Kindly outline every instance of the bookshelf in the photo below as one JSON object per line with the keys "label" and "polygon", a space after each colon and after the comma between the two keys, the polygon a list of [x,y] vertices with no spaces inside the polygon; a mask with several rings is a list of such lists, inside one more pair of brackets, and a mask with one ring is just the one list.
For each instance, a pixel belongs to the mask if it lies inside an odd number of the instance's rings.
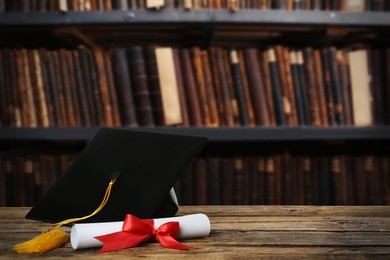
{"label": "bookshelf", "polygon": [[[213,200],[211,195],[207,198],[190,198],[188,194],[213,193],[211,183],[220,183],[215,189],[223,190],[224,196],[235,189],[244,192],[241,197],[225,199],[235,204],[261,203],[270,204],[298,203],[329,204],[389,204],[390,188],[379,184],[378,179],[385,183],[389,176],[390,125],[384,123],[361,127],[351,125],[323,126],[291,126],[287,125],[264,126],[260,125],[226,127],[180,126],[132,127],[128,129],[165,133],[204,136],[210,139],[210,151],[205,151],[191,171],[192,177],[186,177],[177,188],[182,193],[185,204],[224,204],[221,198]],[[56,50],[61,48],[74,49],[81,45],[91,48],[122,48],[135,45],[147,46],[157,44],[179,48],[198,46],[206,51],[209,47],[227,48],[233,46],[239,48],[264,47],[279,45],[301,48],[308,46],[315,48],[334,46],[338,48],[360,48],[367,45],[387,50],[390,42],[390,17],[387,12],[296,11],[274,10],[187,10],[164,9],[150,10],[67,12],[24,13],[20,12],[0,13],[0,36],[5,40],[0,42],[1,49],[19,48]],[[59,146],[67,142],[85,142],[91,139],[98,130],[99,126],[88,126],[10,127],[6,125],[0,128],[0,146],[6,155],[6,148],[28,150],[27,154],[16,160],[24,164],[31,161],[35,145],[40,147],[37,161],[61,166],[62,170],[70,159],[48,158],[39,142],[52,143]],[[306,199],[300,192],[301,184],[294,182],[294,186],[281,195],[281,191],[292,178],[298,177],[300,169],[306,169],[307,161],[316,166],[319,172],[345,172],[342,182],[331,185],[328,178],[327,186],[317,179],[314,186],[328,198]],[[252,183],[253,160],[264,166],[258,175],[271,181],[253,189],[271,192],[276,199],[249,199],[246,189]],[[346,192],[356,194],[363,188],[367,194],[373,192],[373,187],[380,188],[382,197],[353,200],[350,193],[343,198],[329,199],[332,190],[340,189],[340,183],[350,188]],[[226,180],[221,179],[222,173],[213,172],[211,161],[216,158],[220,161],[219,168],[223,169],[222,161],[231,166],[232,174],[243,176],[244,180],[231,179],[234,183],[230,190],[226,190]],[[375,184],[361,187],[364,181],[358,182],[351,172],[357,171],[359,158],[362,162],[366,172],[374,172],[373,177],[367,181]],[[294,192],[300,193],[299,199],[291,201],[286,198]],[[274,165],[270,171],[266,166],[270,159]],[[3,164],[11,158],[7,155],[0,160]],[[50,176],[45,188],[56,177]],[[288,171],[286,164],[295,169],[292,173]],[[299,153],[290,152],[300,145]],[[204,175],[206,168],[213,173]],[[388,81],[386,96],[390,92]],[[270,177],[265,173],[274,173],[274,177]],[[23,143],[17,147],[11,143]],[[61,151],[59,157],[63,156],[62,148],[57,148]],[[224,152],[230,160],[226,162]],[[282,183],[276,188],[278,180]],[[341,165],[339,171],[335,165]],[[120,126],[113,126],[117,128],[127,128]],[[364,175],[360,170],[360,178]]]}

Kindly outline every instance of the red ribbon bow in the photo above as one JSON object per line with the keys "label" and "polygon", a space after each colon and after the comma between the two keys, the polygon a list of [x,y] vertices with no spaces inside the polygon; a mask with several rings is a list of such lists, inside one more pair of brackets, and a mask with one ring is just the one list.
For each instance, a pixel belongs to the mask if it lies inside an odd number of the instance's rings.
{"label": "red ribbon bow", "polygon": [[175,240],[179,236],[180,226],[179,222],[169,222],[165,223],[156,229],[154,229],[154,223],[153,219],[142,220],[130,214],[129,213],[126,217],[121,231],[105,235],[94,237],[105,244],[100,251],[102,253],[136,246],[145,241],[154,241],[157,239],[161,245],[167,248],[178,249],[191,249],[191,247],[182,244]]}

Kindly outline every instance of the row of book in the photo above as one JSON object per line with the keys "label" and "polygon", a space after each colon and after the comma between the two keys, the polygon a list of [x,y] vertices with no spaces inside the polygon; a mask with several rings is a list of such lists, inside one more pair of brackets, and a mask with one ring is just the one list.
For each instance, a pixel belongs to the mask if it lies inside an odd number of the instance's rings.
{"label": "row of book", "polygon": [[330,10],[353,11],[386,11],[390,10],[390,2],[387,0],[49,0],[36,0],[32,1],[20,0],[0,0],[0,12],[46,12],[63,11],[61,12],[74,11],[131,10],[156,9],[184,9],[188,10],[197,9],[227,9],[231,10],[248,9],[257,9],[268,10],[272,9],[293,10]]}
{"label": "row of book", "polygon": [[83,47],[73,50],[59,49],[55,50],[39,49],[0,49],[0,126],[23,127],[80,126],[132,127],[143,126],[151,127],[164,125],[216,127],[221,126],[294,126],[301,125],[322,126],[351,125],[355,126],[390,125],[390,49],[371,48],[354,50],[331,47],[321,48],[292,48],[285,46],[278,45],[265,48],[229,48],[213,47],[203,51],[199,47],[183,48],[157,47],[138,47],[103,49],[90,49]]}
{"label": "row of book", "polygon": [[64,154],[60,155],[47,154],[43,153],[28,152],[21,154],[18,152],[11,152],[13,153],[1,154],[0,157],[0,207],[9,206],[7,207],[20,206],[33,206],[50,188],[61,174],[65,172],[75,155]]}
{"label": "row of book", "polygon": [[[208,156],[196,158],[174,187],[180,204],[185,205],[229,205],[236,204],[240,205],[257,204],[277,205],[282,204],[293,205],[390,205],[390,156],[351,156],[347,155],[329,156],[306,156],[284,153],[266,156]],[[39,198],[43,196],[59,176],[66,170],[74,155],[24,154],[15,155],[3,154],[0,157],[0,206],[32,206]]]}
{"label": "row of book", "polygon": [[178,194],[181,203],[185,205],[202,205],[206,204],[213,205],[230,205],[234,204],[241,205],[334,205],[390,205],[390,157],[366,156],[302,156],[285,153],[267,156],[214,157],[197,158],[188,171],[176,185],[175,189]]}

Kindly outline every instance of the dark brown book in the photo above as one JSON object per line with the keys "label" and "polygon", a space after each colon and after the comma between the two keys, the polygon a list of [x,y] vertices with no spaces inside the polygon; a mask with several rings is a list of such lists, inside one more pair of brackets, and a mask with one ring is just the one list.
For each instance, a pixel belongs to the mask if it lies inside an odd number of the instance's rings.
{"label": "dark brown book", "polygon": [[235,205],[245,204],[244,201],[244,190],[248,188],[246,187],[245,186],[245,174],[244,163],[244,159],[239,157],[236,157],[232,160],[234,160],[233,184],[233,200]]}
{"label": "dark brown book", "polygon": [[202,51],[201,54],[202,66],[203,70],[204,80],[206,90],[206,94],[209,111],[210,117],[210,126],[218,126],[220,125],[220,121],[218,112],[216,96],[214,91],[215,89],[213,85],[213,77],[216,77],[216,74],[212,74],[211,66],[209,58],[209,51]]}
{"label": "dark brown book", "polygon": [[338,125],[344,125],[343,108],[341,89],[340,82],[340,77],[338,68],[337,63],[337,52],[336,48],[332,47],[328,48],[326,48],[325,51],[327,53],[329,61],[330,81],[332,90],[333,102],[333,107],[335,122]]}
{"label": "dark brown book", "polygon": [[186,99],[186,95],[184,87],[183,77],[182,66],[181,68],[179,49],[177,48],[173,48],[173,55],[175,68],[175,72],[179,93],[180,104],[182,119],[182,126],[190,126],[187,103]]}
{"label": "dark brown book", "polygon": [[390,158],[388,157],[383,157],[381,158],[380,159],[380,169],[381,189],[382,193],[381,196],[382,204],[385,205],[390,205]]}
{"label": "dark brown book", "polygon": [[365,159],[365,175],[366,179],[367,195],[367,204],[370,205],[380,205],[381,203],[381,192],[382,194],[381,188],[382,188],[380,184],[382,180],[380,179],[379,166],[378,157],[374,156],[366,156]]}
{"label": "dark brown book", "polygon": [[364,157],[354,157],[354,187],[355,193],[354,191],[355,198],[354,196],[354,201],[356,205],[367,205],[367,189],[366,185],[365,166],[365,162]]}
{"label": "dark brown book", "polygon": [[258,199],[256,203],[254,203],[258,205],[262,205],[266,204],[267,195],[266,184],[267,186],[266,171],[266,157],[262,156],[255,159],[257,162],[257,174],[256,174],[258,185],[258,189],[257,193]]}
{"label": "dark brown book", "polygon": [[59,63],[61,76],[62,86],[62,91],[64,98],[64,105],[66,110],[67,118],[67,126],[72,126],[72,127],[76,126],[76,123],[74,109],[74,102],[71,89],[70,82],[70,75],[68,66],[68,62],[66,54],[66,50],[62,49],[60,49],[58,53],[59,57]]}
{"label": "dark brown book", "polygon": [[193,66],[191,62],[190,52],[189,49],[183,49],[185,48],[179,50],[182,67],[184,87],[186,95],[186,99],[187,103],[190,122],[192,126],[202,126],[201,110],[200,106],[198,93],[196,89],[195,83],[194,72]]}
{"label": "dark brown book", "polygon": [[18,193],[15,173],[13,161],[11,157],[5,156],[4,159],[4,171],[5,181],[6,203],[7,207],[19,206],[17,204],[17,193]]}
{"label": "dark brown book", "polygon": [[9,54],[10,50],[7,49],[3,54],[3,63],[4,65],[2,69],[3,69],[4,81],[4,86],[5,111],[4,111],[7,122],[7,126],[15,127],[15,126],[14,103],[13,103],[12,82],[10,68],[10,63]]}
{"label": "dark brown book", "polygon": [[221,200],[221,179],[220,177],[221,173],[220,162],[220,158],[214,156],[210,156],[206,159],[207,167],[207,187],[208,205],[221,205],[222,201]]}
{"label": "dark brown book", "polygon": [[121,115],[121,120],[124,126],[133,127],[138,125],[136,116],[136,112],[134,103],[133,94],[131,90],[131,85],[130,78],[128,73],[129,69],[126,57],[126,53],[125,49],[113,49],[111,53],[112,57],[112,63],[116,89],[117,93],[119,106]]}
{"label": "dark brown book", "polygon": [[302,92],[301,83],[299,75],[299,64],[297,55],[296,51],[291,49],[290,52],[290,64],[292,79],[294,91],[295,100],[296,102],[295,104],[297,112],[298,124],[301,125],[305,125],[306,119],[305,121],[305,116],[304,107],[302,99]]}
{"label": "dark brown book", "polygon": [[5,169],[3,155],[0,154],[0,172],[1,170],[0,179],[0,207],[5,207],[7,206],[6,201],[6,191],[5,174]]}
{"label": "dark brown book", "polygon": [[325,88],[324,83],[324,76],[322,68],[322,60],[320,50],[313,50],[313,64],[314,62],[313,72],[315,76],[315,81],[318,94],[318,97],[320,112],[322,126],[328,126],[329,124],[328,112],[327,105]]}
{"label": "dark brown book", "polygon": [[386,101],[385,96],[386,91],[385,88],[384,75],[384,68],[386,68],[384,56],[384,52],[380,49],[376,48],[373,48],[368,51],[370,60],[371,75],[372,89],[371,89],[373,100],[372,99],[373,107],[374,124],[379,125],[383,125],[385,122],[385,113],[386,109],[385,105]]}
{"label": "dark brown book", "polygon": [[271,48],[266,52],[268,57],[268,66],[269,70],[272,89],[272,97],[274,106],[275,116],[276,121],[277,125],[286,125],[284,104],[282,94],[282,88],[280,78],[280,74],[281,72],[279,71],[277,63],[275,50]]}
{"label": "dark brown book", "polygon": [[322,10],[322,0],[312,0],[311,3],[311,10]]}
{"label": "dark brown book", "polygon": [[271,0],[261,0],[254,2],[257,4],[256,7],[258,9],[264,10],[268,10],[271,9]]}
{"label": "dark brown book", "polygon": [[260,194],[261,190],[260,186],[261,182],[260,177],[260,172],[258,169],[258,158],[256,157],[249,156],[247,157],[248,167],[247,188],[248,200],[248,204],[253,205],[255,205],[259,203],[260,199]]}
{"label": "dark brown book", "polygon": [[38,85],[38,79],[39,75],[38,71],[39,69],[37,65],[36,67],[34,55],[34,50],[28,50],[27,52],[28,64],[29,69],[31,86],[34,97],[34,103],[37,121],[37,126],[41,126],[43,125],[44,117],[44,112],[41,105],[41,101],[40,94],[39,95],[40,88]]}
{"label": "dark brown book", "polygon": [[24,72],[24,78],[27,80],[25,81],[26,87],[26,95],[27,101],[28,117],[29,127],[37,127],[38,125],[35,103],[34,98],[33,86],[32,85],[30,71],[29,66],[29,62],[28,53],[26,49],[22,49],[23,62]]}
{"label": "dark brown book", "polygon": [[341,159],[340,157],[332,157],[334,158],[330,158],[330,160],[331,168],[330,166],[331,172],[332,183],[333,189],[332,187],[333,193],[333,201],[335,205],[344,205],[346,204],[345,199],[345,194],[344,194],[346,187],[344,182],[343,181]]}
{"label": "dark brown book", "polygon": [[[386,91],[384,95],[387,97],[384,97],[388,100],[390,100],[390,48],[384,50],[385,54],[384,53],[384,57],[386,64],[386,68],[385,72],[386,78],[385,76],[386,84]],[[385,115],[385,120],[386,124],[390,124],[390,102],[386,102],[385,105],[385,111],[387,111]]]}
{"label": "dark brown book", "polygon": [[118,10],[122,10],[124,11],[129,9],[127,0],[112,0],[112,5],[113,9]]}
{"label": "dark brown book", "polygon": [[344,124],[348,126],[354,125],[353,124],[352,106],[351,93],[351,86],[349,70],[349,66],[348,62],[347,53],[345,50],[338,50],[337,53],[337,68],[339,72],[340,87],[340,91],[342,98],[343,110],[343,114]]}
{"label": "dark brown book", "polygon": [[9,126],[9,116],[7,112],[7,91],[5,75],[6,75],[4,70],[5,66],[4,54],[5,50],[0,50],[0,83],[2,87],[0,89],[0,118],[1,126]]}
{"label": "dark brown book", "polygon": [[43,51],[42,56],[42,60],[44,68],[44,71],[46,71],[47,76],[48,92],[46,92],[46,99],[47,97],[49,99],[48,104],[48,108],[50,112],[52,109],[53,126],[60,126],[61,124],[61,113],[60,98],[58,94],[58,90],[56,80],[56,76],[54,60],[53,56],[51,52],[51,51],[46,50],[48,51]]}
{"label": "dark brown book", "polygon": [[[275,179],[277,186],[279,182],[281,186],[280,190],[281,190],[279,197],[280,196],[281,196],[279,205],[280,204],[288,205],[292,205],[294,201],[294,198],[298,195],[295,189],[294,190],[294,186],[297,181],[298,180],[294,179],[292,165],[292,159],[289,153],[287,152],[286,152],[280,155],[280,166],[275,169],[277,169],[283,174],[278,174],[274,177],[278,177]],[[280,179],[279,181],[277,180]]]}
{"label": "dark brown book", "polygon": [[238,103],[233,84],[233,79],[232,74],[230,68],[229,53],[227,49],[222,49],[222,62],[227,84],[228,90],[229,91],[230,103],[232,110],[234,126],[238,126],[240,125]]}
{"label": "dark brown book", "polygon": [[194,204],[199,205],[207,205],[208,201],[207,185],[207,167],[205,158],[197,158],[194,162],[194,169],[193,173],[194,183]]}
{"label": "dark brown book", "polygon": [[131,84],[135,101],[137,114],[138,122],[140,126],[145,126],[150,127],[154,126],[153,112],[150,97],[148,86],[147,77],[145,66],[145,62],[142,48],[139,46],[128,48],[127,52],[127,56],[129,65],[129,73],[131,81]]}
{"label": "dark brown book", "polygon": [[76,80],[76,76],[75,74],[76,72],[72,56],[72,52],[75,52],[73,51],[69,51],[69,50],[64,52],[65,56],[66,56],[68,68],[69,82],[70,93],[72,97],[73,105],[73,110],[75,121],[75,125],[78,126],[82,126],[81,111],[80,104],[81,102],[78,93]]}
{"label": "dark brown book", "polygon": [[201,114],[201,116],[203,120],[203,125],[207,127],[213,126],[211,124],[210,113],[207,100],[207,96],[206,87],[204,79],[202,62],[201,55],[201,51],[199,47],[192,47],[191,50],[191,56],[194,70],[195,78],[196,88],[198,91],[198,96]]}
{"label": "dark brown book", "polygon": [[230,63],[231,71],[233,79],[233,84],[239,112],[240,125],[243,126],[248,126],[249,124],[249,118],[247,110],[247,106],[246,97],[244,93],[243,85],[240,68],[238,55],[236,50],[231,50],[230,53]]}
{"label": "dark brown book", "polygon": [[49,71],[47,68],[48,59],[46,54],[47,50],[43,49],[42,49],[38,51],[40,61],[40,65],[41,69],[43,86],[43,90],[45,94],[45,99],[47,110],[47,114],[49,126],[51,126],[51,127],[55,125],[54,112],[54,107],[53,103],[52,92],[51,90],[52,88],[49,76]]}
{"label": "dark brown book", "polygon": [[332,83],[330,67],[331,65],[330,58],[327,54],[327,53],[326,49],[321,49],[322,67],[324,79],[324,90],[326,100],[327,108],[328,119],[329,125],[335,125],[337,124],[335,116],[335,110],[334,112],[335,106],[335,102],[333,93],[332,88]]}
{"label": "dark brown book", "polygon": [[234,163],[233,158],[229,157],[223,157],[225,158],[221,158],[221,176],[220,174],[221,182],[221,200],[223,205],[233,205],[234,203],[234,188],[233,190],[234,184]]}
{"label": "dark brown book", "polygon": [[[104,118],[104,119],[101,125],[106,126],[112,127],[113,125],[112,109],[111,106],[110,97],[105,66],[104,57],[104,53],[102,49],[95,49],[93,50],[94,58],[94,62],[96,66],[97,81],[98,87],[100,94],[99,98],[100,97]],[[95,96],[96,99],[98,99],[98,96]]]}
{"label": "dark brown book", "polygon": [[275,109],[273,95],[273,86],[272,86],[270,70],[268,61],[269,59],[268,55],[266,51],[260,51],[259,54],[259,62],[260,60],[262,74],[264,81],[266,100],[269,113],[269,116],[271,123],[272,126],[276,126],[277,124]]}
{"label": "dark brown book", "polygon": [[113,122],[113,126],[117,127],[122,126],[119,109],[118,100],[117,94],[115,86],[111,59],[109,51],[105,51],[103,56],[105,65],[105,69],[107,80],[109,94],[111,107]]}
{"label": "dark brown book", "polygon": [[33,156],[25,156],[23,164],[25,183],[26,196],[25,201],[26,206],[33,206],[36,202],[37,200],[35,196],[36,195],[35,188],[34,167],[34,161],[32,157]]}
{"label": "dark brown book", "polygon": [[255,126],[255,119],[254,114],[253,107],[250,95],[250,89],[247,77],[247,69],[245,63],[244,53],[243,50],[238,50],[237,53],[238,51],[239,67],[241,76],[243,93],[245,98],[246,108],[248,117],[248,121],[250,126]]}
{"label": "dark brown book", "polygon": [[252,102],[254,110],[256,122],[257,125],[265,125],[267,126],[272,124],[269,117],[269,112],[267,106],[266,100],[265,89],[262,75],[259,62],[257,53],[257,49],[253,48],[249,48],[244,51],[247,70],[247,75],[251,93]]}
{"label": "dark brown book", "polygon": [[79,105],[80,109],[81,125],[84,126],[92,126],[92,124],[90,116],[90,108],[88,103],[88,99],[90,98],[87,93],[86,87],[87,83],[83,76],[82,70],[81,59],[80,55],[78,51],[74,51],[72,52],[74,68],[75,76],[75,81],[77,93],[79,97]]}
{"label": "dark brown book", "polygon": [[223,57],[223,53],[221,48],[211,48],[210,51],[211,58],[210,59],[212,64],[213,74],[215,75],[214,79],[214,83],[218,105],[218,110],[220,114],[221,125],[228,126],[234,126],[233,110],[230,101],[230,94],[228,89],[228,85],[222,57]]}
{"label": "dark brown book", "polygon": [[[284,71],[283,69],[286,80],[287,87],[286,92],[289,100],[289,104],[291,108],[291,125],[295,126],[298,125],[298,114],[296,104],[296,100],[292,75],[291,66],[291,62],[289,50],[287,47],[283,47],[281,53],[282,51],[282,56]],[[287,106],[284,107],[288,107],[288,105]]]}
{"label": "dark brown book", "polygon": [[275,169],[276,167],[274,158],[271,156],[269,156],[265,158],[265,183],[266,183],[265,187],[266,193],[266,204],[269,205],[273,205],[277,203],[277,201],[280,205],[280,201],[276,199],[276,195],[280,196],[280,190],[276,188],[275,183],[276,175],[276,171]]}
{"label": "dark brown book", "polygon": [[298,162],[298,170],[303,176],[303,186],[304,204],[307,205],[312,205],[313,203],[313,174],[312,170],[311,159],[308,157],[304,156],[300,156],[297,158]]}
{"label": "dark brown book", "polygon": [[95,57],[94,50],[90,50],[88,49],[86,53],[87,55],[92,90],[93,95],[91,96],[91,100],[94,104],[96,111],[96,122],[97,126],[103,126],[107,125],[110,120],[109,118],[110,114],[108,111],[112,111],[106,107],[107,103],[109,104],[109,100],[107,96],[102,96],[103,94],[100,87],[100,80],[98,66]]}
{"label": "dark brown book", "polygon": [[310,115],[311,121],[311,125],[316,126],[321,126],[321,119],[319,103],[319,94],[316,87],[315,80],[315,74],[313,73],[314,67],[313,57],[313,53],[312,49],[308,47],[303,50],[304,62],[305,77],[306,77],[308,97]]}
{"label": "dark brown book", "polygon": [[309,104],[308,88],[305,76],[304,67],[304,60],[303,53],[301,49],[300,49],[296,51],[297,59],[297,65],[299,81],[299,85],[301,89],[301,101],[303,106],[304,122],[305,125],[311,125],[311,120]]}
{"label": "dark brown book", "polygon": [[17,86],[19,82],[18,83],[19,76],[23,76],[23,72],[19,73],[17,64],[16,63],[16,55],[15,50],[10,50],[8,53],[9,68],[9,72],[10,84],[9,86],[11,91],[12,99],[11,97],[12,103],[12,111],[14,126],[18,127],[22,127],[23,125],[22,117],[23,109],[24,104],[23,106],[24,101],[21,98],[21,94],[18,87],[14,87]]}
{"label": "dark brown book", "polygon": [[290,66],[287,61],[286,61],[283,53],[283,49],[284,47],[280,45],[277,45],[273,47],[275,54],[276,58],[276,62],[279,74],[281,92],[282,98],[283,108],[283,112],[286,125],[294,125],[293,116],[292,111],[293,113],[293,108],[292,104],[293,104],[290,97],[289,90],[288,74],[287,67]]}
{"label": "dark brown book", "polygon": [[155,47],[150,47],[145,47],[144,50],[145,62],[149,88],[150,97],[152,104],[155,124],[159,126],[164,124],[164,116],[162,104],[161,93],[158,72],[156,60]]}

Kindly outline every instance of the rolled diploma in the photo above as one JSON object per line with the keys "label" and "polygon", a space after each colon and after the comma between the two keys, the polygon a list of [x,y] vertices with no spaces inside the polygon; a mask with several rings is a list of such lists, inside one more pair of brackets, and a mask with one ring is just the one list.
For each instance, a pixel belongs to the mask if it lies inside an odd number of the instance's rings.
{"label": "rolled diploma", "polygon": [[[83,224],[75,224],[71,230],[71,244],[74,249],[90,248],[103,246],[102,242],[94,238],[94,237],[122,231],[123,221],[118,222],[89,223]],[[208,217],[203,214],[192,214],[184,216],[167,218],[160,218],[154,219],[154,228],[156,229],[166,222],[176,221],[180,223],[180,231],[178,239],[187,239],[208,236],[210,232],[210,222]]]}

